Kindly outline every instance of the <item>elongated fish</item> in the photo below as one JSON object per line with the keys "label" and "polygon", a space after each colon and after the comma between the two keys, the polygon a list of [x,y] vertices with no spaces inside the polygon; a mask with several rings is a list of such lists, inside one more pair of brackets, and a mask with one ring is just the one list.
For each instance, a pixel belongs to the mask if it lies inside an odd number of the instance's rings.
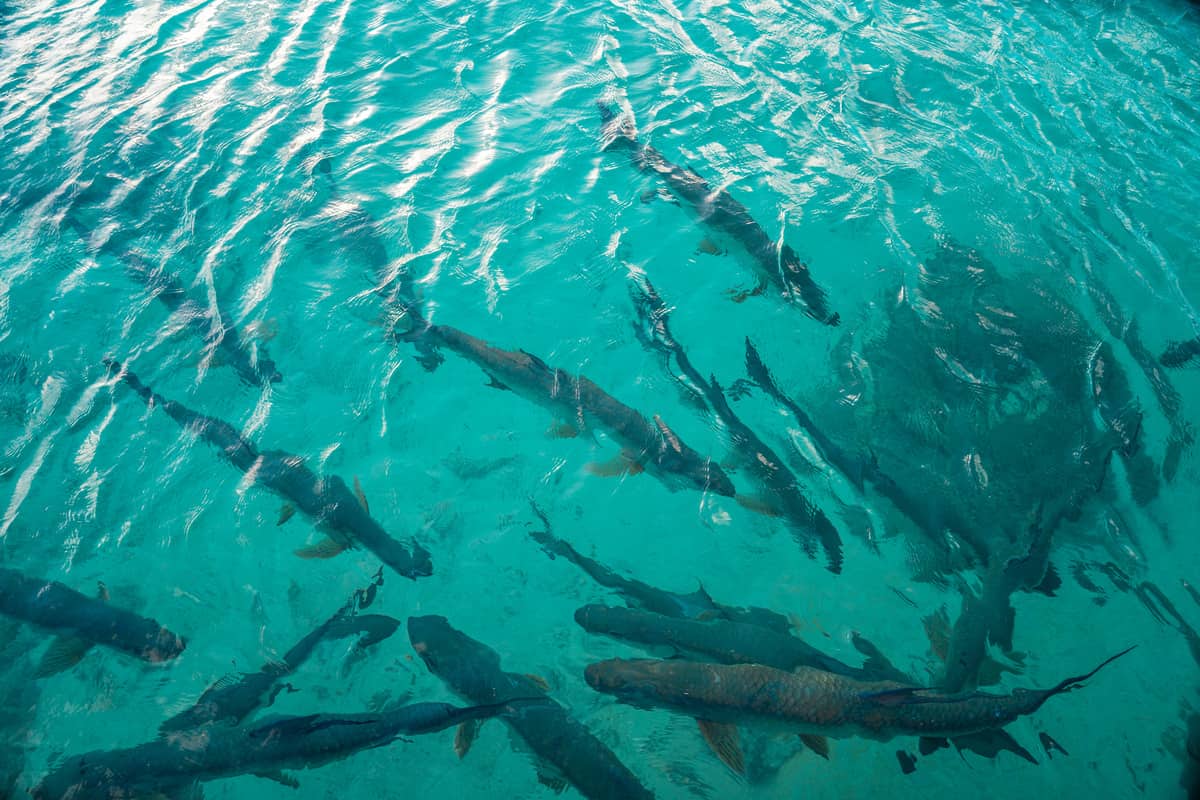
{"label": "elongated fish", "polygon": [[[447,683],[453,691],[471,701],[504,702],[507,698],[524,697],[539,698],[525,703],[503,719],[539,758],[538,771],[543,782],[561,789],[567,781],[586,797],[596,800],[647,800],[654,796],[610,749],[545,692],[544,687],[529,676],[505,672],[495,651],[454,628],[441,616],[409,617],[408,628],[413,647],[431,671]],[[463,755],[473,736],[469,725],[460,730],[455,748]]]}
{"label": "elongated fish", "polygon": [[365,749],[385,746],[401,736],[429,734],[472,720],[481,720],[512,711],[514,702],[460,708],[445,703],[420,703],[381,713],[321,714],[273,717],[251,727],[208,726],[196,732],[170,735],[132,748],[92,752],[67,758],[30,792],[36,800],[89,800],[160,797],[200,782],[246,774],[274,779],[295,788],[299,782],[279,772],[285,769],[305,769],[323,766]]}
{"label": "elongated fish", "polygon": [[790,671],[802,666],[814,668],[862,680],[897,680],[900,676],[896,669],[885,661],[872,660],[860,667],[854,667],[831,656],[793,635],[781,633],[746,623],[720,619],[706,621],[673,618],[642,610],[586,604],[575,612],[575,620],[585,630],[652,647],[665,646],[686,654],[729,664],[760,664]]}
{"label": "elongated fish", "polygon": [[1134,648],[1130,648],[1106,660],[1089,673],[1064,679],[1050,689],[1017,689],[1007,696],[977,692],[946,694],[893,681],[866,682],[805,666],[791,672],[760,665],[730,665],[679,661],[613,659],[588,665],[584,676],[591,687],[637,707],[667,709],[696,718],[713,749],[733,767],[741,759],[736,725],[757,724],[796,733],[839,738],[861,737],[884,741],[903,734],[929,738],[950,738],[1004,727],[1018,718],[1036,712],[1050,697],[1078,688],[1102,668]]}
{"label": "elongated fish", "polygon": [[613,465],[594,466],[592,470],[598,474],[650,471],[672,491],[683,486],[731,497],[736,493],[733,484],[719,465],[691,448],[657,415],[650,419],[618,400],[586,377],[551,367],[535,355],[523,350],[510,351],[497,348],[454,327],[427,323],[412,305],[407,305],[407,312],[415,326],[402,338],[445,347],[481,367],[495,388],[507,390],[546,408],[564,420],[571,430],[570,435],[579,435],[593,428],[603,429],[615,439],[622,448],[620,460]]}
{"label": "elongated fish", "polygon": [[628,147],[632,164],[641,172],[658,175],[679,198],[693,207],[702,222],[737,241],[753,257],[758,284],[753,294],[762,293],[768,284],[774,285],[781,295],[791,303],[797,296],[803,303],[807,314],[826,325],[834,326],[839,323],[839,315],[830,311],[825,292],[813,279],[809,269],[787,243],[776,243],[754,219],[743,205],[723,189],[715,189],[693,170],[673,164],[652,146],[637,140],[628,121],[619,122],[612,109],[604,103],[598,103],[606,145],[605,149],[616,147]]}
{"label": "elongated fish", "polygon": [[414,579],[432,574],[431,554],[414,541],[403,543],[391,537],[369,513],[345,482],[336,475],[320,477],[306,467],[299,456],[276,450],[260,451],[227,423],[195,412],[154,392],[116,361],[109,359],[105,363],[149,405],[159,407],[182,427],[189,429],[218,448],[225,459],[252,478],[256,484],[271,490],[288,500],[329,534],[323,542],[297,552],[303,557],[330,558],[357,543],[369,550],[402,576]]}
{"label": "elongated fish", "polygon": [[1200,355],[1200,336],[1192,339],[1171,342],[1161,355],[1159,359],[1164,366],[1171,368],[1176,368],[1184,366]]}
{"label": "elongated fish", "polygon": [[185,640],[153,620],[114,606],[100,599],[88,597],[60,583],[31,577],[12,569],[0,568],[0,613],[30,623],[59,635],[111,648],[152,663],[173,659],[185,650]]}
{"label": "elongated fish", "polygon": [[790,630],[790,623],[785,616],[769,609],[755,607],[747,608],[729,606],[715,602],[702,586],[692,593],[682,594],[661,589],[632,578],[624,577],[602,563],[583,555],[567,541],[554,535],[549,520],[537,504],[533,503],[533,509],[544,525],[544,529],[531,531],[530,535],[552,559],[561,556],[577,566],[597,583],[616,592],[631,606],[668,617],[699,620],[726,619],[761,627],[783,634]]}
{"label": "elongated fish", "polygon": [[830,571],[840,573],[843,563],[843,550],[840,535],[825,513],[804,495],[797,479],[780,456],[734,413],[714,375],[706,379],[692,363],[686,352],[670,331],[668,308],[649,281],[643,280],[630,287],[639,320],[638,331],[645,344],[673,358],[681,373],[703,396],[728,429],[736,452],[768,496],[764,502],[739,496],[738,501],[747,507],[784,518],[800,543],[811,556],[814,551],[814,539],[825,549]]}

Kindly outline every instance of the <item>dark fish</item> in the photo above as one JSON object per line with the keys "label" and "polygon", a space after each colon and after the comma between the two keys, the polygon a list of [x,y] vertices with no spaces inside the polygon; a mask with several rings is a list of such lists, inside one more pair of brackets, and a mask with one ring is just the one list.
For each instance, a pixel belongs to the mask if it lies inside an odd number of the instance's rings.
{"label": "dark fish", "polygon": [[640,610],[588,604],[575,612],[575,621],[587,631],[651,647],[667,646],[687,655],[710,659],[726,664],[760,664],[786,670],[808,667],[851,677],[861,681],[895,680],[897,675],[889,670],[884,676],[871,669],[851,666],[823,652],[797,637],[748,624],[719,619],[704,621],[674,618]]}
{"label": "dark fish", "polygon": [[365,647],[388,638],[400,626],[400,621],[390,617],[372,614],[360,615],[349,615],[342,610],[307,635],[284,655],[281,661],[267,664],[257,672],[244,674],[235,680],[222,679],[208,688],[192,707],[165,721],[160,727],[161,732],[180,731],[198,727],[211,722],[219,722],[236,725],[255,711],[270,704],[284,687],[281,683],[284,677],[292,673],[307,659],[318,644],[323,641],[362,635],[361,646]]}
{"label": "dark fish", "polygon": [[562,557],[574,564],[600,585],[614,590],[631,606],[670,617],[701,620],[724,619],[758,626],[786,635],[792,627],[786,617],[768,609],[754,607],[749,609],[719,604],[711,598],[702,586],[691,594],[681,594],[664,590],[631,578],[623,577],[605,565],[581,554],[568,542],[554,536],[548,518],[534,502],[533,509],[544,525],[544,530],[531,530],[530,535],[551,558]]}
{"label": "dark fish", "polygon": [[1200,355],[1200,336],[1192,339],[1170,343],[1159,359],[1163,365],[1172,368],[1177,368],[1185,365]]}
{"label": "dark fish", "polygon": [[99,599],[90,598],[60,583],[33,578],[11,569],[0,568],[0,613],[35,625],[60,635],[112,648],[152,663],[157,663],[175,658],[186,648],[185,640],[153,620],[116,607]]}
{"label": "dark fish", "polygon": [[1157,468],[1146,452],[1141,431],[1141,413],[1130,414],[1128,409],[1136,409],[1136,402],[1128,378],[1116,362],[1111,347],[1104,342],[1093,355],[1091,363],[1091,382],[1096,406],[1103,421],[1120,438],[1120,446],[1116,451],[1124,461],[1132,494],[1138,505],[1144,506],[1156,497],[1160,489]]}
{"label": "dark fish", "polygon": [[948,738],[1001,728],[1020,717],[1034,713],[1051,697],[1077,688],[1126,651],[1109,658],[1087,674],[1066,678],[1049,689],[1017,689],[1007,696],[974,692],[948,694],[892,681],[864,682],[807,667],[790,672],[759,665],[726,665],[675,660],[669,661],[613,659],[588,665],[585,678],[591,687],[637,707],[666,709],[697,718],[717,753],[737,749],[737,724],[757,723],[792,732],[838,737],[856,736],[884,741],[902,735]]}
{"label": "dark fish", "polygon": [[195,412],[154,392],[117,362],[110,359],[104,362],[149,405],[159,407],[180,425],[219,448],[224,458],[244,473],[252,476],[256,484],[272,490],[292,503],[330,535],[323,542],[298,553],[307,557],[330,557],[356,543],[368,549],[399,574],[414,579],[432,574],[430,554],[417,542],[403,543],[391,537],[366,511],[343,480],[335,475],[320,477],[305,466],[299,456],[276,450],[260,451],[227,423]]}
{"label": "dark fish", "polygon": [[[94,644],[90,639],[73,636],[62,636],[54,638],[44,653],[34,673],[34,678],[44,678],[69,669],[81,661]],[[103,602],[108,602],[110,598],[106,586],[101,582],[98,587],[97,599]]]}
{"label": "dark fish", "polygon": [[629,122],[619,123],[611,107],[598,102],[607,149],[617,146],[628,147],[634,167],[645,173],[658,175],[676,196],[693,207],[705,224],[737,241],[754,259],[758,284],[753,294],[760,294],[769,283],[774,285],[783,297],[792,303],[797,297],[803,302],[807,315],[827,325],[834,326],[839,323],[839,315],[830,311],[825,292],[813,279],[808,268],[793,249],[785,243],[776,243],[754,219],[743,205],[723,189],[715,189],[691,169],[672,164],[654,147],[638,141],[630,129]]}
{"label": "dark fish", "polygon": [[[516,712],[505,717],[505,721],[528,745],[542,762],[549,765],[584,796],[598,800],[634,800],[654,797],[607,747],[527,676],[503,671],[498,655],[494,650],[451,627],[443,616],[409,617],[408,628],[413,647],[433,673],[444,680],[457,694],[467,698],[487,698],[491,703],[517,697],[541,698],[536,702],[525,702]],[[469,735],[461,738],[469,746]]]}
{"label": "dark fish", "polygon": [[[422,319],[415,333],[406,334],[407,338],[445,347],[480,366],[490,377],[492,386],[511,391],[569,421],[577,434],[597,426],[608,432],[622,447],[620,459],[612,465],[597,465],[591,470],[597,474],[615,474],[648,470],[673,491],[681,485],[733,497],[735,490],[731,481],[718,464],[692,449],[657,415],[650,419],[615,398],[584,376],[571,374],[549,366],[539,358],[523,350],[504,351],[451,326],[427,324]],[[407,313],[415,319],[421,319],[411,307]]]}
{"label": "dark fish", "polygon": [[755,502],[753,498],[738,497],[739,503],[754,510],[783,517],[807,552],[813,553],[813,539],[825,549],[830,571],[840,573],[843,563],[843,553],[840,535],[824,512],[804,495],[798,480],[778,455],[734,413],[715,377],[711,376],[706,380],[693,365],[683,347],[672,335],[669,326],[669,312],[664,302],[647,280],[630,288],[639,319],[639,330],[645,343],[673,357],[680,371],[702,393],[729,431],[732,442],[750,472],[770,496],[764,501]]}
{"label": "dark fish", "polygon": [[207,727],[199,732],[176,733],[132,748],[93,752],[65,759],[30,792],[36,800],[65,800],[76,798],[158,797],[209,780],[248,774],[279,780],[294,788],[299,784],[279,771],[285,769],[303,769],[324,766],[361,750],[388,745],[399,737],[432,733],[469,721],[514,712],[515,702],[460,708],[442,703],[419,703],[383,713],[319,714],[297,717],[274,717],[253,727]]}

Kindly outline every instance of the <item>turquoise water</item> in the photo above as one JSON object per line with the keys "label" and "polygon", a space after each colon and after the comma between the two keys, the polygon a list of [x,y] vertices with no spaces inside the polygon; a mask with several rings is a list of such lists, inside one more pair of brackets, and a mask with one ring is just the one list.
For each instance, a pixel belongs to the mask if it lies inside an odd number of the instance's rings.
{"label": "turquoise water", "polygon": [[[681,593],[702,585],[721,603],[776,608],[810,642],[857,664],[851,633],[860,632],[923,683],[941,674],[923,619],[945,606],[952,620],[981,568],[935,558],[896,507],[823,464],[796,421],[759,390],[730,404],[788,464],[845,543],[841,575],[804,553],[784,521],[717,494],[668,487],[649,473],[600,478],[587,468],[620,452],[607,433],[549,437],[556,415],[515,393],[493,390],[478,366],[452,353],[430,373],[409,344],[391,339],[380,274],[408,276],[429,318],[588,378],[647,417],[658,413],[692,449],[728,466],[740,493],[756,492],[725,423],[688,396],[636,334],[630,282],[647,276],[670,307],[672,332],[701,372],[728,387],[745,378],[744,339],[751,336],[781,387],[847,448],[869,454],[935,507],[965,508],[972,533],[1001,544],[1025,529],[1033,507],[1066,495],[1082,480],[1063,471],[1101,417],[1086,397],[1096,348],[1106,343],[1144,413],[1140,441],[1156,466],[1200,402],[1200,372],[1170,371],[1182,407],[1172,423],[1127,345],[1129,319],[1150,351],[1200,333],[1195,201],[1200,194],[1200,14],[1187,3],[583,3],[54,3],[0,1],[0,530],[5,565],[91,593],[103,579],[115,604],[152,617],[189,638],[181,657],[158,667],[97,647],[70,671],[32,681],[47,634],[9,625],[3,662],[5,762],[21,795],[67,754],[141,744],[220,676],[274,660],[370,580],[380,562],[361,548],[324,561],[292,555],[321,536],[301,514],[279,527],[280,502],[112,378],[101,359],[119,358],[158,392],[362,487],[375,517],[397,538],[414,537],[433,553],[434,574],[413,582],[388,572],[373,610],[396,617],[437,613],[496,650],[509,671],[535,674],[660,797],[1179,796],[1184,719],[1200,702],[1188,639],[1095,564],[1161,588],[1194,627],[1200,615],[1179,580],[1196,580],[1197,447],[1184,448],[1176,475],[1142,503],[1134,471],[1118,458],[1082,518],[1057,531],[1050,560],[1064,581],[1054,595],[1016,591],[1013,653],[999,688],[1050,685],[1133,643],[1139,648],[1076,691],[1007,728],[1043,763],[937,752],[903,776],[894,753],[916,741],[835,740],[829,762],[772,740],[775,770],[738,780],[712,756],[688,718],[615,704],[582,680],[588,662],[642,651],[583,632],[571,617],[584,602],[620,602],[563,559],[548,560],[529,537],[535,497],[563,539],[621,572]],[[206,784],[206,797],[553,796],[501,724],[490,724],[461,762],[444,732],[298,773],[300,792],[251,776]],[[768,233],[797,249],[843,321],[825,327],[770,293],[734,304],[726,291],[754,288],[752,257],[669,198],[618,149],[602,151],[598,99],[630,116],[640,139],[737,197]],[[274,704],[274,713],[355,712],[398,699],[455,700],[417,658],[402,629],[361,661],[346,660],[347,642],[323,644]],[[241,380],[226,356],[129,276],[121,255],[131,250],[177,276],[200,309],[225,315],[255,357],[273,359],[284,380],[261,388]],[[947,321],[984,319],[998,304],[1016,311],[1023,350],[986,352]],[[1056,374],[1082,389],[1075,406],[1047,390]],[[1045,730],[1071,753],[1049,760],[1037,740]],[[977,279],[1006,288],[980,299],[962,287]]]}

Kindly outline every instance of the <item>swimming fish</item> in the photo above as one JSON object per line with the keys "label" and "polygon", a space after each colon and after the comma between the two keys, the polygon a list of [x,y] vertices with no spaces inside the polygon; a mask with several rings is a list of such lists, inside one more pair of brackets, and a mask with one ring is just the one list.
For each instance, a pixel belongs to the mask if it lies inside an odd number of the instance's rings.
{"label": "swimming fish", "polygon": [[145,798],[158,797],[206,781],[247,774],[268,778],[295,788],[300,784],[280,770],[321,767],[364,749],[386,746],[402,736],[434,733],[470,720],[480,720],[514,711],[517,701],[459,708],[445,703],[418,703],[382,713],[314,714],[306,716],[277,716],[247,727],[208,726],[198,731],[175,733],[132,748],[93,752],[66,758],[30,792],[35,800],[67,800],[75,798]]}
{"label": "swimming fish", "polygon": [[[503,719],[537,756],[539,774],[544,783],[561,787],[568,781],[583,795],[594,800],[650,800],[653,796],[611,750],[528,676],[503,671],[496,651],[454,628],[441,615],[409,618],[408,628],[413,647],[432,673],[441,678],[458,694],[466,698],[487,698],[492,702],[504,702],[506,698],[529,697],[539,699],[523,703],[516,711]],[[467,730],[456,735],[456,749],[461,757],[469,747],[474,732]]]}
{"label": "swimming fish", "polygon": [[[43,678],[65,671],[81,661],[94,644],[90,639],[75,636],[61,636],[55,638],[43,654],[34,673],[34,678]],[[96,598],[102,602],[108,602],[110,597],[105,585],[100,582]]]}
{"label": "swimming fish", "polygon": [[105,359],[111,371],[133,389],[148,405],[159,407],[176,422],[217,447],[225,459],[254,480],[255,484],[276,492],[317,523],[328,535],[324,541],[297,552],[303,557],[327,558],[336,555],[354,544],[360,544],[401,575],[414,579],[432,574],[432,562],[429,552],[413,540],[405,543],[392,538],[373,517],[369,515],[343,480],[335,475],[319,476],[306,467],[299,456],[276,450],[260,451],[227,423],[195,412],[154,392],[117,361]]}
{"label": "swimming fish", "polygon": [[751,294],[761,294],[770,283],[791,303],[798,296],[809,316],[827,325],[836,326],[840,319],[838,314],[830,311],[825,291],[817,284],[797,253],[787,243],[776,243],[750,214],[748,209],[723,189],[713,187],[694,171],[671,163],[657,149],[637,139],[628,120],[620,121],[608,105],[598,102],[606,150],[617,147],[628,148],[632,164],[641,172],[658,175],[679,198],[693,207],[703,223],[735,240],[753,257],[758,285]]}
{"label": "swimming fish", "polygon": [[66,637],[112,648],[151,663],[157,663],[173,659],[187,647],[184,638],[170,631],[155,621],[114,606],[99,599],[88,597],[60,583],[31,577],[12,569],[0,568],[0,613],[21,620]]}
{"label": "swimming fish", "polygon": [[865,682],[804,666],[791,672],[760,665],[728,665],[675,660],[669,661],[612,659],[588,665],[584,676],[591,687],[637,707],[666,709],[696,718],[713,749],[733,768],[739,750],[737,725],[758,724],[777,730],[838,738],[853,737],[886,740],[899,736],[952,737],[1001,728],[1020,717],[1035,713],[1050,697],[1076,689],[1106,665],[1129,652],[1132,647],[1113,656],[1088,673],[1064,679],[1049,689],[1017,689],[1007,696],[974,692],[950,694],[893,681]]}

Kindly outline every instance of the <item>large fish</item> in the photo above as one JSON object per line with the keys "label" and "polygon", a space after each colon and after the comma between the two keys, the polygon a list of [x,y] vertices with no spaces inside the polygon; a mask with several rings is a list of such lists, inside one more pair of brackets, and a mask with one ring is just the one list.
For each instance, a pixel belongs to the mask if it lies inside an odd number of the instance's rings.
{"label": "large fish", "polygon": [[614,659],[590,664],[585,671],[586,681],[595,689],[638,707],[665,709],[697,718],[706,739],[730,766],[740,772],[741,758],[737,725],[756,724],[788,732],[837,738],[862,737],[884,741],[904,734],[930,739],[955,737],[1001,728],[1022,716],[1034,713],[1051,697],[1075,689],[1110,662],[1130,651],[1124,650],[1084,675],[1070,677],[1047,689],[1017,689],[1007,696],[976,692],[949,694],[893,681],[864,682],[829,672],[803,667],[791,672],[760,665],[729,665],[683,661],[633,660]]}
{"label": "large fish", "polygon": [[99,599],[88,597],[60,583],[31,577],[12,569],[0,568],[0,613],[35,625],[64,637],[111,648],[152,663],[173,659],[185,649],[185,640],[153,620],[114,606]]}
{"label": "large fish", "polygon": [[812,542],[819,542],[826,552],[829,570],[839,574],[844,563],[841,536],[824,512],[804,495],[798,480],[779,455],[735,414],[714,375],[706,379],[692,363],[683,347],[673,336],[669,327],[669,313],[666,305],[648,281],[644,280],[632,286],[631,292],[639,318],[639,334],[645,343],[674,359],[681,373],[702,395],[730,432],[732,444],[748,470],[765,490],[767,497],[761,500],[739,496],[738,501],[747,507],[785,519],[810,556],[815,549]]}
{"label": "large fish", "polygon": [[616,592],[632,607],[673,618],[702,620],[725,619],[762,627],[786,635],[792,626],[785,616],[769,609],[755,607],[747,608],[729,606],[715,602],[702,586],[692,593],[682,594],[661,589],[632,578],[624,577],[605,565],[582,554],[568,542],[554,535],[547,517],[537,505],[533,503],[533,509],[544,525],[544,529],[531,531],[530,535],[551,558],[562,557],[576,565],[597,583]]}
{"label": "large fish", "polygon": [[[501,702],[518,697],[537,697],[537,701],[526,702],[504,719],[537,756],[539,775],[544,783],[561,788],[567,781],[586,797],[596,800],[636,800],[653,798],[652,794],[607,747],[545,692],[540,683],[529,676],[505,672],[495,651],[454,628],[441,616],[410,617],[408,622],[409,634],[414,648],[432,672],[444,680],[456,693],[472,702]],[[472,738],[471,728],[463,728],[456,743],[461,755]]]}
{"label": "large fish", "polygon": [[461,708],[442,703],[419,703],[380,713],[323,714],[273,717],[251,727],[208,726],[195,731],[172,734],[132,748],[92,752],[65,759],[30,792],[36,800],[126,800],[160,798],[205,781],[248,774],[277,780],[294,788],[298,782],[280,770],[321,767],[362,750],[388,745],[399,737],[434,733],[470,720],[485,719],[512,711],[517,701]]}
{"label": "large fish", "polygon": [[793,635],[773,631],[750,624],[721,619],[707,621],[673,618],[641,610],[588,604],[575,612],[576,622],[586,630],[650,647],[666,647],[676,652],[729,664],[761,664],[783,670],[810,667],[862,680],[899,680],[902,676],[895,667],[883,660],[871,659],[861,667],[854,667],[831,656]]}
{"label": "large fish", "polygon": [[628,148],[633,165],[644,173],[658,175],[679,198],[693,207],[705,224],[737,241],[753,257],[758,285],[753,294],[762,293],[768,284],[773,284],[782,296],[792,303],[797,297],[803,302],[807,314],[822,323],[833,326],[839,323],[839,315],[830,311],[824,290],[814,281],[808,268],[793,249],[785,243],[776,243],[742,204],[723,189],[714,188],[693,170],[673,164],[651,145],[638,141],[628,121],[619,121],[611,108],[603,103],[597,103],[601,116],[606,149],[621,146]]}
{"label": "large fish", "polygon": [[586,377],[549,366],[538,357],[523,350],[502,350],[454,327],[427,323],[410,304],[406,313],[412,318],[413,328],[402,337],[426,347],[432,344],[451,350],[482,368],[495,388],[507,390],[548,409],[565,422],[565,435],[575,436],[596,428],[604,429],[623,448],[619,460],[609,465],[594,465],[591,471],[601,474],[650,471],[671,490],[684,486],[731,497],[736,493],[733,484],[718,464],[692,449],[657,415],[650,419],[618,400]]}
{"label": "large fish", "polygon": [[227,423],[195,412],[154,392],[116,361],[106,360],[109,367],[149,405],[159,407],[179,424],[217,447],[225,459],[252,478],[256,484],[272,490],[292,503],[328,534],[323,542],[297,552],[303,557],[329,558],[357,543],[368,549],[399,574],[414,579],[432,574],[431,555],[417,542],[403,543],[391,537],[369,513],[361,500],[337,475],[319,476],[306,467],[299,456],[276,450],[260,451]]}

